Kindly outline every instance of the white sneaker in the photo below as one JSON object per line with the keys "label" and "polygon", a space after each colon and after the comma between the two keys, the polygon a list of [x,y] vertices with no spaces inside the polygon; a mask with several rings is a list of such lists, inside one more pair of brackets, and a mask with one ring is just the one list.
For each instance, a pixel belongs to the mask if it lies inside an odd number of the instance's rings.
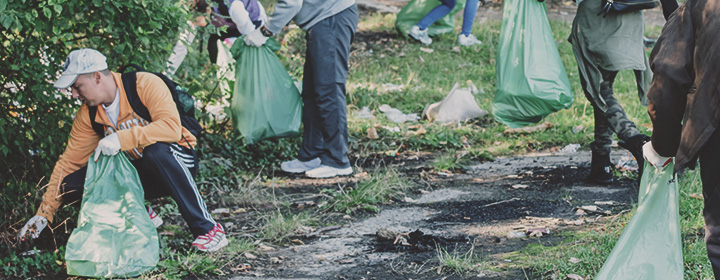
{"label": "white sneaker", "polygon": [[458,38],[458,43],[462,46],[466,46],[479,45],[483,43],[472,34],[470,34],[466,36],[462,34],[460,34]]}
{"label": "white sneaker", "polygon": [[212,252],[216,251],[225,246],[229,244],[226,234],[223,228],[220,224],[216,224],[208,233],[199,236],[192,242],[191,246],[201,251],[206,252]]}
{"label": "white sneaker", "polygon": [[163,224],[163,221],[155,211],[149,206],[147,206],[147,210],[150,217],[151,221],[155,227],[156,228],[157,228]]}
{"label": "white sneaker", "polygon": [[306,176],[312,178],[327,178],[339,176],[344,176],[349,175],[353,173],[352,167],[342,168],[336,168],[328,166],[323,165],[319,167],[311,170],[310,170],[305,173]]}
{"label": "white sneaker", "polygon": [[281,163],[281,168],[284,172],[291,173],[303,173],[310,170],[317,168],[321,166],[321,161],[318,157],[309,161],[304,162],[297,159],[292,160]]}
{"label": "white sneaker", "polygon": [[411,28],[411,29],[409,33],[409,36],[421,42],[422,44],[429,45],[432,43],[432,39],[428,36],[427,29],[425,30],[420,30],[418,26],[416,25]]}

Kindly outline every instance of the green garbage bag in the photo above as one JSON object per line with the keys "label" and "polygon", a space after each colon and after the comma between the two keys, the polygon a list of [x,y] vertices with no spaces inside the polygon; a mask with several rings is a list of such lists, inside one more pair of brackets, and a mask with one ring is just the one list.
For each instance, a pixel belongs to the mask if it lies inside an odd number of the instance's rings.
{"label": "green garbage bag", "polygon": [[672,163],[660,172],[646,161],[644,171],[641,178],[638,208],[626,227],[595,279],[601,280],[610,279],[620,280],[625,279],[632,280],[683,279],[683,261],[679,215],[678,184],[674,175]]}
{"label": "green garbage bag", "polygon": [[263,139],[274,137],[286,137],[298,135],[302,117],[302,103],[300,92],[274,52],[280,49],[279,43],[273,38],[269,38],[265,44],[259,48],[247,46],[244,42],[243,37],[237,39],[230,50],[236,61],[236,78],[231,106],[234,127],[244,136],[246,144],[252,144]]}
{"label": "green garbage bag", "polygon": [[[438,0],[412,0],[407,4],[397,13],[395,25],[398,31],[403,35],[407,37],[410,29],[429,13],[432,9],[442,3]],[[453,31],[454,25],[454,16],[458,11],[463,10],[466,2],[466,0],[459,0],[451,12],[428,27],[428,35],[433,36]]]}
{"label": "green garbage bag", "polygon": [[154,270],[159,260],[159,247],[157,231],[151,221],[144,205],[144,192],[136,170],[123,153],[113,156],[100,156],[97,162],[90,160],[87,169],[78,226],[72,233],[67,243],[65,255],[67,274],[90,277],[132,277]]}
{"label": "green garbage bag", "polygon": [[549,114],[571,106],[573,101],[573,95],[567,75],[560,58],[550,25],[547,18],[546,5],[537,1],[519,0],[504,0],[503,17],[499,45],[496,62],[497,91],[493,103],[493,114],[495,119],[507,125],[511,128],[517,128],[540,122],[543,118]]}

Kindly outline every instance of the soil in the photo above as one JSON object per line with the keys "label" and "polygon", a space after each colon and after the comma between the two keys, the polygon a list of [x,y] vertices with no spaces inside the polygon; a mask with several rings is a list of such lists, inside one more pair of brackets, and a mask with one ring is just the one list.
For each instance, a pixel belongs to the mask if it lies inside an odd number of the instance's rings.
{"label": "soil", "polygon": [[[436,172],[428,172],[430,162],[415,154],[400,154],[387,165],[414,181],[422,187],[377,213],[354,219],[337,219],[337,226],[312,237],[300,238],[304,244],[264,251],[265,255],[251,262],[253,269],[231,279],[515,279],[534,279],[529,268],[508,263],[503,255],[520,250],[531,243],[539,243],[549,246],[560,243],[563,239],[558,233],[601,226],[612,218],[591,212],[586,215],[577,215],[575,209],[602,201],[615,202],[609,207],[601,203],[597,206],[613,215],[631,208],[637,197],[637,182],[628,178],[620,178],[610,185],[604,186],[585,183],[583,179],[589,172],[590,153],[585,150],[568,154],[539,153],[475,164],[462,171],[446,176]],[[466,252],[471,248],[491,264],[492,269],[468,275],[438,274],[437,245],[449,251]],[[281,189],[287,189],[296,195],[300,189],[310,195],[319,188],[336,188],[358,178],[343,177],[327,180],[309,180],[297,178]],[[538,237],[511,238],[507,235],[514,231],[523,232],[524,229],[541,229],[548,233]],[[617,150],[612,155],[615,162],[627,152]]]}

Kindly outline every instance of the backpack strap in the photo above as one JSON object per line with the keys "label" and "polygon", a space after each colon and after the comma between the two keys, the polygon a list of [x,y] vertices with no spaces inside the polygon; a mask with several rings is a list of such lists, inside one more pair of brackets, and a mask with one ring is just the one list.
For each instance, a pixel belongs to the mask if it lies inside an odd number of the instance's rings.
{"label": "backpack strap", "polygon": [[122,74],[121,78],[126,95],[129,103],[134,112],[144,119],[148,121],[148,122],[152,121],[149,111],[140,99],[137,90],[137,72],[133,71]]}
{"label": "backpack strap", "polygon": [[[139,97],[137,90],[137,74],[136,70],[131,72],[123,73],[121,76],[122,83],[129,103],[134,112],[147,121],[151,123],[152,119],[148,109],[142,102]],[[175,89],[170,87],[167,82],[169,79],[163,75],[158,73],[151,73],[160,77],[165,83],[167,85],[176,104],[177,104],[177,94],[172,94]],[[122,67],[120,70],[125,70],[129,65],[135,68],[139,71],[144,71],[144,69],[134,64],[129,64]],[[194,150],[187,139],[183,135],[182,137],[188,144],[191,150]]]}
{"label": "backpack strap", "polygon": [[97,106],[88,106],[89,110],[89,114],[91,125],[93,129],[99,136],[104,137],[104,125],[101,124],[96,122],[95,119],[97,112]]}

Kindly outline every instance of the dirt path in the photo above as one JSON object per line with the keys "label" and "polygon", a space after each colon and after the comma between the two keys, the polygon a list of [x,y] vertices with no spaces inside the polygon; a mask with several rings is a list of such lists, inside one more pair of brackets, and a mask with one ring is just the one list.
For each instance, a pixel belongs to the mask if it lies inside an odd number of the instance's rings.
{"label": "dirt path", "polygon": [[[609,210],[613,215],[630,208],[638,196],[635,181],[623,179],[609,186],[588,185],[581,180],[589,173],[590,152],[581,151],[569,154],[534,154],[513,158],[503,158],[469,167],[466,173],[449,176],[427,173],[422,158],[396,161],[389,165],[415,180],[426,184],[417,194],[409,194],[403,201],[388,207],[375,215],[360,220],[348,220],[339,227],[303,239],[305,244],[269,251],[254,264],[254,269],[247,274],[231,278],[236,280],[247,279],[440,279],[525,279],[529,272],[522,267],[506,260],[504,254],[517,251],[534,242],[550,246],[563,240],[556,233],[601,225],[611,219],[598,215],[576,216],[576,207],[595,205],[600,201],[613,201],[614,206],[598,205],[602,210]],[[474,246],[475,252],[486,258],[487,269],[474,275],[463,277],[436,273],[437,264],[435,244],[452,251],[465,252]],[[413,235],[403,237],[412,245],[399,246],[379,238],[378,233],[394,232],[390,236],[418,230],[424,235],[413,239]],[[509,232],[533,228],[549,229],[550,234],[539,237],[509,238]],[[325,182],[315,180],[315,184],[328,185],[343,183],[337,180]],[[615,162],[625,153],[616,150],[612,155]]]}

